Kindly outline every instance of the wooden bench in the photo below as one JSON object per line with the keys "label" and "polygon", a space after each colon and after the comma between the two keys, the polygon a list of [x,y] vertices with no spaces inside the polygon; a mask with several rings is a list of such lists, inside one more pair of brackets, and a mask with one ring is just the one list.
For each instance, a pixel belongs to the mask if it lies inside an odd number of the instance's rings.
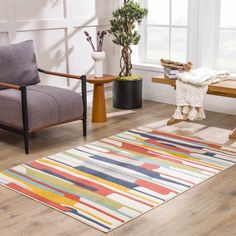
{"label": "wooden bench", "polygon": [[[229,97],[232,98],[236,98],[236,80],[228,80],[226,81],[221,82],[211,85],[209,85],[208,92],[208,94],[219,96]],[[164,75],[159,75],[161,76],[156,76],[152,78],[152,82],[155,83],[163,84],[173,86],[175,89],[176,85],[176,80],[166,78]],[[168,125],[172,125],[180,122],[183,120],[177,120],[173,118],[171,118],[167,123]],[[234,139],[236,138],[236,127],[230,135],[229,138]]]}

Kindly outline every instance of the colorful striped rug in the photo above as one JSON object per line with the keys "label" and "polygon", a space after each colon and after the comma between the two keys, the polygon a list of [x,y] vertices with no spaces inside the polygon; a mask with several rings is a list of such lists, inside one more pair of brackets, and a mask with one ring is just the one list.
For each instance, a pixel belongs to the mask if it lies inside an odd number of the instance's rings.
{"label": "colorful striped rug", "polygon": [[218,145],[206,143],[201,141],[162,132],[148,128],[141,127],[124,132],[102,140],[47,157],[0,172],[0,183],[5,186],[24,195],[56,209],[85,223],[105,232],[112,230],[187,190],[232,166],[236,163],[236,152],[224,149]]}

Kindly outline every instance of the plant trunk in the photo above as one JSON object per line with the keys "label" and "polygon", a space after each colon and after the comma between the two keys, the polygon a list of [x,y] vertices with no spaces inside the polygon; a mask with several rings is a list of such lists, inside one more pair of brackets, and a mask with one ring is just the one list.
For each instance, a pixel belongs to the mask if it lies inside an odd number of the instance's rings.
{"label": "plant trunk", "polygon": [[124,46],[121,53],[120,64],[121,71],[119,75],[120,76],[130,76],[131,74],[132,67],[131,58],[132,51],[130,47],[128,46]]}

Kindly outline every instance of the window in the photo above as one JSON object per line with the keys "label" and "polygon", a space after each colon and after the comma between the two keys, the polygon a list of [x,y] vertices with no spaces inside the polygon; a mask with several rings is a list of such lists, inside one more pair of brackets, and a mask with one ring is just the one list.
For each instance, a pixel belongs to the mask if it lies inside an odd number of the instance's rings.
{"label": "window", "polygon": [[187,53],[187,45],[188,11],[188,0],[143,0],[143,4],[149,9],[148,17],[144,24],[142,33],[143,37],[143,44],[145,44],[141,46],[141,58],[142,62],[151,63],[159,63],[160,58],[169,58],[173,60],[182,61],[186,61]]}
{"label": "window", "polygon": [[148,63],[159,64],[160,58],[168,58],[182,62],[189,61],[193,62],[194,67],[206,67],[221,70],[228,70],[234,74],[236,71],[236,16],[235,12],[236,6],[236,0],[148,0],[140,0],[149,10],[149,14],[141,28],[142,39],[139,48],[138,57],[140,63]]}
{"label": "window", "polygon": [[217,27],[217,33],[216,38],[218,38],[216,46],[216,53],[215,58],[216,58],[214,67],[220,69],[227,69],[231,71],[236,72],[236,16],[235,12],[236,6],[236,1],[234,0],[221,0],[219,3],[219,7],[218,11],[220,16],[219,19]]}

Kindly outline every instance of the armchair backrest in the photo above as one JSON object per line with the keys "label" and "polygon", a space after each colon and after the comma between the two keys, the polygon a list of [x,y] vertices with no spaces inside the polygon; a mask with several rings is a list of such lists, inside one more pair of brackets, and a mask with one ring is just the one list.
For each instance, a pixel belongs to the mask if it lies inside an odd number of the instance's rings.
{"label": "armchair backrest", "polygon": [[0,82],[4,82],[22,86],[25,85],[29,85],[36,84],[40,82],[38,71],[38,67],[37,65],[33,42],[32,40],[28,40],[20,43],[7,46],[0,47]]}

